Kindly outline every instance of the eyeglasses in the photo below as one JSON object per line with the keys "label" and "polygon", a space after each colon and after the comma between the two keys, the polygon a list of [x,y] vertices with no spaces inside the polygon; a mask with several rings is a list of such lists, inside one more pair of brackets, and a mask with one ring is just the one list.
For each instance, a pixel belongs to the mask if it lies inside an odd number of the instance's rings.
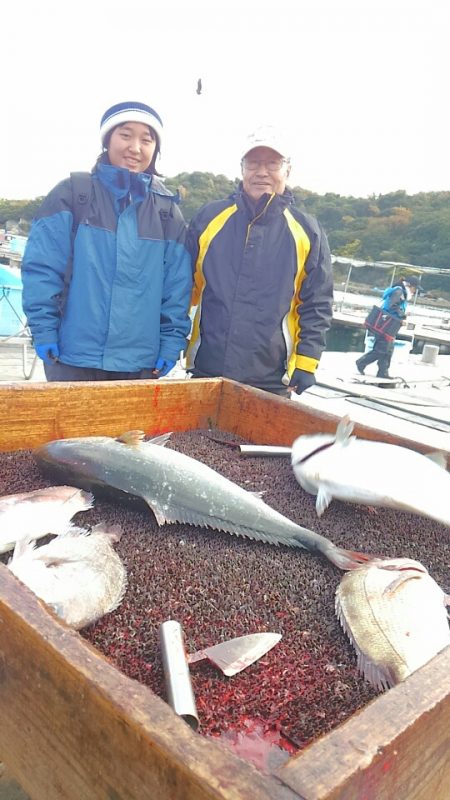
{"label": "eyeglasses", "polygon": [[273,173],[281,170],[286,163],[288,163],[287,159],[279,158],[281,159],[275,159],[268,161],[252,159],[248,159],[245,158],[242,160],[242,164],[245,169],[249,171],[254,171],[263,166],[270,172]]}

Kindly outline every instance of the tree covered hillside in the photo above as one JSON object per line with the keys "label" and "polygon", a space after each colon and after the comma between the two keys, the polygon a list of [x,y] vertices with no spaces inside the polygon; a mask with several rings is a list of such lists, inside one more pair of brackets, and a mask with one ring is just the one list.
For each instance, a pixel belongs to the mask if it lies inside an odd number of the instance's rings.
{"label": "tree covered hillside", "polygon": [[[293,187],[298,205],[319,219],[327,232],[332,252],[336,255],[364,260],[405,262],[421,266],[450,269],[450,192],[434,192],[409,195],[400,190],[392,193],[364,198],[347,197],[331,193],[319,195],[299,187]],[[182,211],[188,223],[196,211],[205,203],[228,195],[233,192],[239,181],[210,173],[196,172],[180,174],[166,180],[167,187],[180,194]],[[20,220],[20,232],[27,233],[30,222],[42,198],[32,200],[16,201],[0,200],[0,226],[4,227],[7,220]]]}

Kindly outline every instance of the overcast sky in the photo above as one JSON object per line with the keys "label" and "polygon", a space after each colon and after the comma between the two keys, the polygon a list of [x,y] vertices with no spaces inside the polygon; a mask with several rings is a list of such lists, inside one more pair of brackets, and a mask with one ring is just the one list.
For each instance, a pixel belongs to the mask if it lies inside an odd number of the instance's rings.
{"label": "overcast sky", "polygon": [[[25,0],[7,3],[2,13],[2,62],[0,176],[1,198],[32,198],[44,194],[72,170],[89,169],[100,151],[98,132],[101,114],[113,103],[134,99],[153,105],[163,119],[165,136],[159,169],[167,176],[200,170],[235,178],[240,174],[240,141],[259,124],[277,124],[287,131],[291,144],[293,168],[290,183],[319,193],[332,192],[363,197],[403,189],[409,192],[450,190],[450,127],[449,72],[450,0],[205,0],[75,0]],[[197,79],[202,77],[203,93],[196,95]]]}

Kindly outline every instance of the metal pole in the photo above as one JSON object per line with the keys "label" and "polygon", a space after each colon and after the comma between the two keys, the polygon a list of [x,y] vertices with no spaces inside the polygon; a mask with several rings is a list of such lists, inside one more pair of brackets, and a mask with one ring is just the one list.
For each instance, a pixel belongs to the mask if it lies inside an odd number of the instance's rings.
{"label": "metal pole", "polygon": [[176,620],[168,620],[160,625],[159,634],[168,701],[174,711],[186,721],[194,731],[199,727],[199,721],[184,645],[181,626]]}
{"label": "metal pole", "polygon": [[348,287],[351,274],[352,270],[352,264],[350,264],[350,265],[347,277],[343,295],[340,306],[340,311],[342,311],[344,301]]}

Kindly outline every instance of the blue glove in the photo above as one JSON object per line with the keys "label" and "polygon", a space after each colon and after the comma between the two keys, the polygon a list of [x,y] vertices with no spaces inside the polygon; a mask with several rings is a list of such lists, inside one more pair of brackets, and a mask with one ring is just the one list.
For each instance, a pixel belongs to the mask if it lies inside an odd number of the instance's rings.
{"label": "blue glove", "polygon": [[164,376],[168,374],[174,367],[176,363],[175,361],[167,360],[169,359],[159,358],[156,363],[153,372],[155,376],[159,378]]}
{"label": "blue glove", "polygon": [[314,373],[309,372],[301,369],[295,369],[292,375],[288,388],[295,392],[299,395],[304,391],[314,385],[316,381]]}
{"label": "blue glove", "polygon": [[34,345],[34,348],[38,357],[42,359],[45,363],[49,364],[53,363],[59,359],[59,348],[57,343],[51,343],[47,344],[38,344]]}

